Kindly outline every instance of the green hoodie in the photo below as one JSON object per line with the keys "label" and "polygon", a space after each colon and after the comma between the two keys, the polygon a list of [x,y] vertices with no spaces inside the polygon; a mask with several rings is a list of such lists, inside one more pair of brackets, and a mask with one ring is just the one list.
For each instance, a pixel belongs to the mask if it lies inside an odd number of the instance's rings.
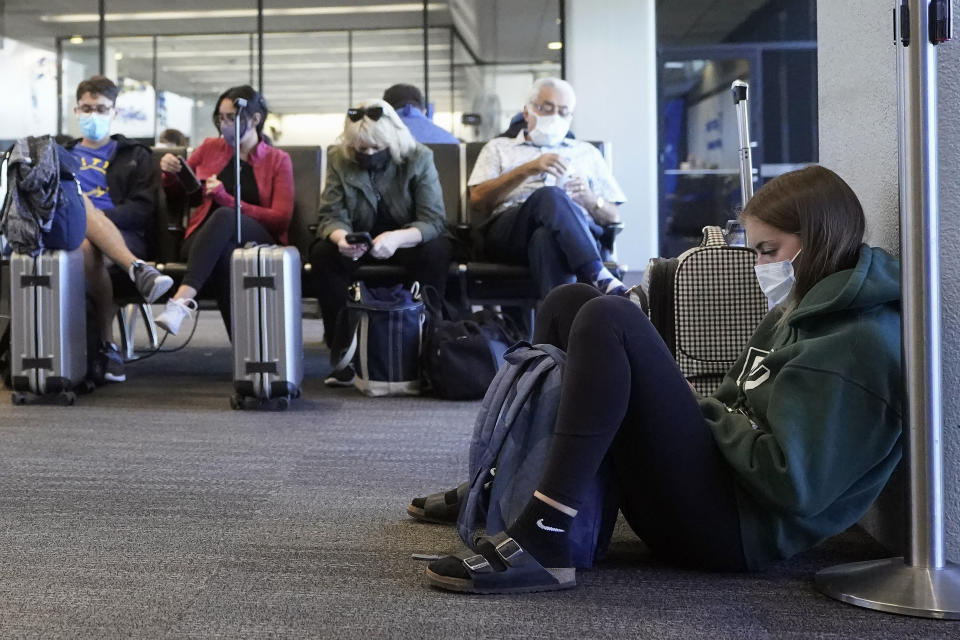
{"label": "green hoodie", "polygon": [[807,549],[854,524],[876,499],[901,456],[901,375],[899,262],[881,249],[862,246],[856,267],[826,277],[809,291],[783,323],[779,307],[767,315],[713,397],[700,399],[701,407],[721,451],[735,472],[744,555],[751,569]]}

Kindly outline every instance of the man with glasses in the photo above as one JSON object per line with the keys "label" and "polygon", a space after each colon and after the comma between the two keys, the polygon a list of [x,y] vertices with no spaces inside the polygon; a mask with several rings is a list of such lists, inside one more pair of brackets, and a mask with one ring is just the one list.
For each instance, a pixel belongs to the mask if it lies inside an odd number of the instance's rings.
{"label": "man with glasses", "polygon": [[66,144],[65,148],[78,159],[80,166],[77,176],[87,204],[87,235],[81,248],[84,254],[87,291],[97,310],[98,325],[87,330],[99,330],[99,345],[92,378],[116,382],[125,381],[124,362],[112,339],[112,325],[116,312],[108,267],[118,268],[127,273],[146,302],[153,302],[173,285],[172,279],[136,258],[146,254],[147,235],[155,209],[156,177],[150,149],[119,134],[110,135],[110,127],[116,113],[115,104],[120,89],[110,80],[102,76],[95,76],[80,83],[76,90],[77,102],[74,111],[83,136]]}
{"label": "man with glasses", "polygon": [[481,226],[486,255],[492,260],[516,263],[528,263],[542,298],[556,286],[576,280],[592,284],[605,293],[624,294],[625,286],[602,263],[599,240],[603,225],[620,221],[618,208],[626,199],[599,151],[591,144],[567,138],[576,98],[570,83],[556,78],[543,78],[534,83],[523,108],[526,127],[514,138],[494,138],[483,147],[468,181],[470,206],[490,216]]}

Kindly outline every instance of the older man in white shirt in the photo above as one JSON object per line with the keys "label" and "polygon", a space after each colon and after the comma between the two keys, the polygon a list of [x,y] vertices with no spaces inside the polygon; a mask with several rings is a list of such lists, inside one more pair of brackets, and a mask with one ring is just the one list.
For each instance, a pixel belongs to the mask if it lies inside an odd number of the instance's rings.
{"label": "older man in white shirt", "polygon": [[529,264],[542,296],[558,285],[578,280],[592,284],[605,293],[623,294],[625,286],[602,264],[599,241],[603,225],[619,221],[619,207],[626,199],[599,151],[592,144],[567,138],[576,98],[570,83],[556,78],[544,78],[534,83],[522,111],[527,127],[516,138],[494,138],[482,148],[468,182],[471,206],[490,215],[481,227],[486,255],[493,260]]}

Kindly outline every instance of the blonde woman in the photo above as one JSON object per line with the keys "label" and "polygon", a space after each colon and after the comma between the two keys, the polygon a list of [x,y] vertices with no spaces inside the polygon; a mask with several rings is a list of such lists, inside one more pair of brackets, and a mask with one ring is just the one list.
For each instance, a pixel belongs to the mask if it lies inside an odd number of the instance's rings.
{"label": "blonde woman", "polygon": [[[317,237],[310,249],[314,286],[323,316],[326,344],[334,345],[336,316],[345,305],[348,287],[357,268],[364,264],[391,264],[405,266],[409,280],[433,286],[443,295],[450,259],[450,245],[445,233],[445,216],[441,190],[431,150],[415,141],[392,107],[383,100],[368,100],[347,111],[339,144],[329,152],[325,187],[321,197]],[[330,386],[348,386],[353,384],[354,371],[349,366],[324,380]]]}

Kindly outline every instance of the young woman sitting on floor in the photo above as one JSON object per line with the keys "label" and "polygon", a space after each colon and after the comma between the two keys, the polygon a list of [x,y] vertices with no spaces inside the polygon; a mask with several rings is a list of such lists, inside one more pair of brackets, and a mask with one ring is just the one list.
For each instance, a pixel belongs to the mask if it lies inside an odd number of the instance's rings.
{"label": "young woman sitting on floor", "polygon": [[[832,171],[816,166],[780,176],[759,190],[741,215],[750,246],[756,250],[758,280],[773,306],[714,395],[702,398],[691,389],[661,338],[641,310],[624,297],[602,295],[587,285],[568,285],[551,292],[538,314],[534,342],[552,343],[568,353],[554,440],[543,475],[521,516],[504,531],[481,540],[478,549],[433,561],[426,572],[430,584],[445,589],[481,593],[555,590],[576,586],[566,535],[592,478],[608,454],[623,513],[630,526],[655,553],[679,565],[718,571],[753,570],[808,549],[857,522],[879,494],[901,457],[901,378],[899,262],[883,250],[862,244],[865,223],[861,205],[850,187]],[[457,491],[413,500],[409,512],[436,520],[456,520]]]}

